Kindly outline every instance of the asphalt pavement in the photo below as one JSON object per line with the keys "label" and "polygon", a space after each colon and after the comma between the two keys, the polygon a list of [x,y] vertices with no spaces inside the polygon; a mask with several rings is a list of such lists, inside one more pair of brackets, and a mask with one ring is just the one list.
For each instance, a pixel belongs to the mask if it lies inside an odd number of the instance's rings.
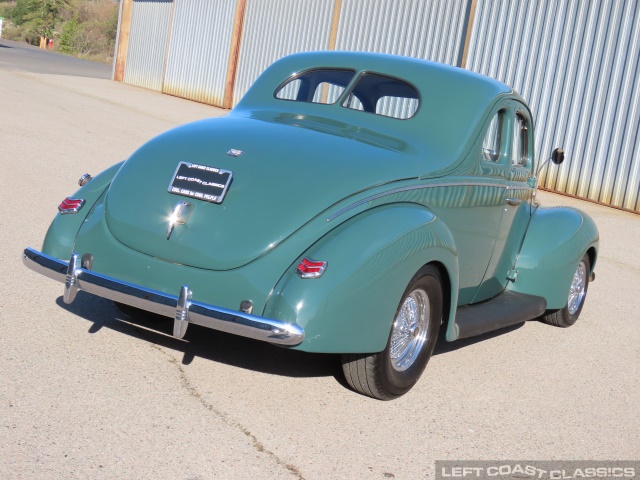
{"label": "asphalt pavement", "polygon": [[0,68],[9,70],[48,74],[67,75],[107,79],[112,79],[112,65],[99,63],[77,58],[59,53],[46,50],[24,43],[0,39]]}
{"label": "asphalt pavement", "polygon": [[85,172],[94,174],[123,159],[151,137],[185,122],[225,114],[223,110],[111,81],[67,64],[55,68],[49,54],[0,41],[0,198],[0,263],[5,273],[0,286],[0,479],[9,479],[340,479],[433,478],[435,460],[640,460],[640,299],[640,258],[637,240],[640,236],[640,216],[542,191],[539,199],[546,205],[574,204],[593,216],[601,232],[601,253],[579,323],[566,330],[534,321],[473,339],[439,345],[422,379],[410,393],[393,402],[380,402],[352,393],[343,383],[336,357],[296,352],[191,326],[184,342],[171,337],[172,320],[129,319],[107,301],[80,294],[72,306],[62,303],[62,285],[26,269],[20,261],[24,246],[39,247],[61,200],[75,191],[77,179]]}

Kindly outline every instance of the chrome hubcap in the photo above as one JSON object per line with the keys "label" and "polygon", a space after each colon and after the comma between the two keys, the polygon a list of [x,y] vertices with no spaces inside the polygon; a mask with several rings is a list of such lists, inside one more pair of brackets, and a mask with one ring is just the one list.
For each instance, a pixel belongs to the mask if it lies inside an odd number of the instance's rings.
{"label": "chrome hubcap", "polygon": [[571,315],[576,313],[582,303],[586,293],[587,277],[587,272],[585,262],[581,261],[575,273],[572,281],[568,298],[568,310]]}
{"label": "chrome hubcap", "polygon": [[406,297],[394,321],[391,335],[390,348],[390,356],[392,365],[395,370],[402,372],[411,367],[422,350],[427,339],[430,314],[430,307],[428,295],[423,289],[417,289]]}

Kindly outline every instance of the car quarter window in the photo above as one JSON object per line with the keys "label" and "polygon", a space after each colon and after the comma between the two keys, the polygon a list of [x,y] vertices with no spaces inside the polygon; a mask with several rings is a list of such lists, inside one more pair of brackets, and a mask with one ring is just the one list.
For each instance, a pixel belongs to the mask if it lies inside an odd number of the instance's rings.
{"label": "car quarter window", "polygon": [[483,158],[488,161],[495,162],[499,161],[502,147],[503,129],[504,126],[505,110],[499,110],[493,117],[485,134],[482,146],[482,150]]}
{"label": "car quarter window", "polygon": [[517,166],[527,166],[529,158],[528,147],[528,142],[529,128],[527,119],[522,112],[517,112],[513,124],[512,148],[511,151],[512,165]]}
{"label": "car quarter window", "polygon": [[420,97],[416,88],[404,81],[379,74],[368,73],[360,76],[350,93],[344,101],[343,106],[351,109],[358,110],[398,119],[408,119],[415,115],[419,107]]}
{"label": "car quarter window", "polygon": [[352,79],[355,73],[353,70],[329,69],[317,69],[304,72],[293,77],[280,86],[276,91],[275,95],[277,99],[314,103],[331,104],[336,102]]}

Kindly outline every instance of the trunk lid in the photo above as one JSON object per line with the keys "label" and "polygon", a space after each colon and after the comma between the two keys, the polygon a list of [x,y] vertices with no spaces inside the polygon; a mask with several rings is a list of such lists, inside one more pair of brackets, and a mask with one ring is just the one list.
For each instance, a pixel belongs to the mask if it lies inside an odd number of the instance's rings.
{"label": "trunk lid", "polygon": [[[121,168],[110,186],[106,201],[106,219],[109,230],[122,243],[138,251],[172,262],[213,270],[226,270],[240,267],[272,249],[306,223],[335,203],[359,191],[396,180],[417,177],[417,170],[411,159],[392,142],[388,145],[372,143],[372,132],[364,132],[361,139],[352,130],[347,134],[336,124],[315,128],[228,116],[198,122],[172,130],[152,140],[132,155]],[[179,163],[184,161],[234,172],[233,178],[223,202],[218,204],[170,193],[168,189]],[[177,203],[183,200],[193,204],[192,213],[186,224],[176,226],[168,241],[166,237],[170,215]],[[242,154],[236,157],[226,154],[231,149],[241,150]]]}

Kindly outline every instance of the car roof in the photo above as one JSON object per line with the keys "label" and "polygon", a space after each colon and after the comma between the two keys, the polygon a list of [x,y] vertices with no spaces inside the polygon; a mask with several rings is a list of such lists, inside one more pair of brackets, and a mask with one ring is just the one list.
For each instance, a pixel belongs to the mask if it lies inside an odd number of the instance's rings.
{"label": "car roof", "polygon": [[[365,52],[320,51],[293,54],[278,60],[263,73],[233,111],[245,115],[249,112],[258,110],[321,117],[358,126],[373,133],[377,131],[396,140],[393,144],[402,145],[403,153],[426,155],[442,168],[459,158],[471,140],[477,136],[484,116],[498,99],[505,96],[520,98],[509,87],[493,79],[459,68],[425,60],[394,55]],[[338,104],[330,105],[288,101],[275,98],[275,92],[282,83],[296,74],[313,68],[329,68],[352,69],[358,72],[374,72],[405,80],[417,88],[421,97],[419,109],[411,119],[404,120],[358,111],[353,111]]]}

